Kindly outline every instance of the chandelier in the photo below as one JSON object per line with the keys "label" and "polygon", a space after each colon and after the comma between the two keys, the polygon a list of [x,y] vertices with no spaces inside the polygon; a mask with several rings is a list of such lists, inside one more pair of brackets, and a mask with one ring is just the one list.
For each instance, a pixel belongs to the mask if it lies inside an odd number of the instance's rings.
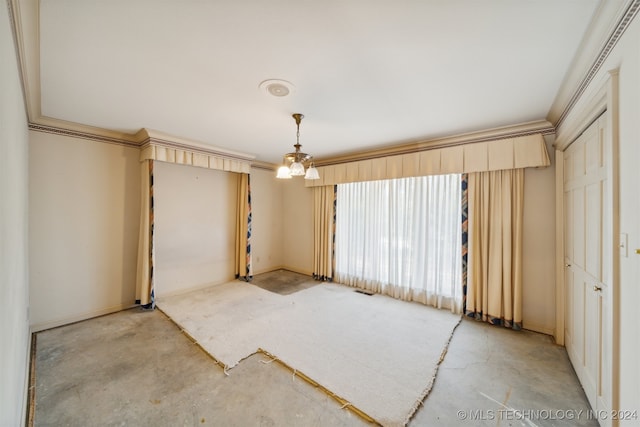
{"label": "chandelier", "polygon": [[[295,152],[286,153],[283,157],[283,165],[279,167],[276,177],[280,179],[289,179],[295,176],[304,176],[305,179],[314,180],[320,178],[318,171],[314,166],[311,155],[300,151],[301,147],[299,140],[300,133],[299,129],[301,120],[304,116],[298,113],[292,115],[296,123],[297,127],[295,150]],[[308,168],[305,173],[305,163],[310,163]]]}

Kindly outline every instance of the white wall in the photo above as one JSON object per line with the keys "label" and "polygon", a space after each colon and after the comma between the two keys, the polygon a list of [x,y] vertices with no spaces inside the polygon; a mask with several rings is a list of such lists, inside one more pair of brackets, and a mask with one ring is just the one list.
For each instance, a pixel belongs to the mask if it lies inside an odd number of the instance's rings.
{"label": "white wall", "polygon": [[[638,313],[638,301],[640,301],[640,256],[634,252],[640,248],[640,159],[640,19],[636,16],[593,80],[568,117],[568,121],[574,120],[582,107],[604,83],[607,71],[619,68],[619,135],[620,219],[620,231],[628,235],[629,256],[620,259],[620,287],[619,291],[620,311],[613,314],[618,317],[620,326],[619,387],[619,410],[640,411],[640,364],[637,359],[640,348],[640,317]],[[640,420],[628,420],[620,423],[625,426],[640,426]]]}
{"label": "white wall", "polygon": [[545,168],[525,168],[524,193],[523,248],[523,327],[527,329],[553,335],[555,328],[555,211],[555,151],[552,147],[554,137],[546,137],[547,149],[553,166]]}
{"label": "white wall", "polygon": [[283,192],[290,180],[276,180],[274,171],[252,168],[251,173],[252,208],[252,258],[254,275],[270,271],[286,266],[283,255],[284,229],[283,225],[285,224],[283,212],[284,203]]}
{"label": "white wall", "polygon": [[24,426],[30,342],[28,310],[28,196],[28,127],[7,6],[6,1],[0,7],[0,78],[0,426]]}
{"label": "white wall", "polygon": [[138,149],[64,136],[31,131],[29,161],[29,228],[31,326],[34,331],[119,310],[132,305],[135,300],[135,287],[140,204],[140,170]]}
{"label": "white wall", "polygon": [[160,297],[231,280],[235,277],[235,254],[238,175],[234,173],[162,162],[155,162],[154,170],[155,264],[155,283],[156,295]]}

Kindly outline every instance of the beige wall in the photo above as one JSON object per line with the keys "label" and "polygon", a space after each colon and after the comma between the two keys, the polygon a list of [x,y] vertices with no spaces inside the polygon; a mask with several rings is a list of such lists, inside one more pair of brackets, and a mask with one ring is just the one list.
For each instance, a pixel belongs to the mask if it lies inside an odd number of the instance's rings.
{"label": "beige wall", "polygon": [[[182,292],[230,280],[234,278],[237,183],[237,174],[160,162],[156,162],[154,175],[155,215],[155,254],[156,258],[155,283],[158,297]],[[304,187],[303,180],[276,180],[273,171],[256,168],[251,169],[252,210],[252,258],[254,275],[280,268],[311,274],[313,234],[312,213],[312,190]],[[288,227],[296,232],[285,232]]]}
{"label": "beige wall", "polygon": [[[237,175],[230,173],[156,162],[155,176],[156,264],[156,287],[159,297],[233,279],[235,257],[236,196]],[[311,273],[312,224],[310,190],[305,188],[300,182],[277,180],[273,171],[256,168],[251,169],[252,215],[252,258],[254,275],[282,268]],[[301,246],[295,245],[290,234],[286,232],[283,224],[292,225],[298,230],[303,242]],[[288,202],[299,199],[303,205],[301,210]]]}
{"label": "beige wall", "polygon": [[313,266],[313,195],[312,188],[306,188],[302,177],[285,180],[275,179],[275,171],[252,168],[251,173],[253,224],[252,245],[254,275],[280,268],[311,275]]}
{"label": "beige wall", "polygon": [[155,162],[154,172],[155,262],[155,285],[156,295],[160,297],[231,280],[235,274],[235,256],[237,193],[238,175],[234,173],[162,162]]}
{"label": "beige wall", "polygon": [[29,330],[28,243],[28,128],[7,6],[7,2],[0,5],[0,77],[0,426],[15,426],[24,425],[26,410],[26,398],[30,341]]}
{"label": "beige wall", "polygon": [[552,163],[552,167],[542,168],[525,168],[525,176],[523,234],[523,327],[527,329],[553,335],[555,328],[555,174],[554,166],[555,162],[555,151],[552,147],[554,137],[546,137],[547,149]]}
{"label": "beige wall", "polygon": [[138,149],[57,135],[30,131],[29,162],[29,233],[31,326],[36,330],[67,323],[126,308],[134,304],[139,220],[140,172]]}
{"label": "beige wall", "polygon": [[275,172],[256,168],[251,168],[252,215],[252,258],[254,275],[274,270],[285,266],[283,255],[284,227],[284,219],[283,212],[284,200],[283,196],[285,188],[288,182],[275,179]]}
{"label": "beige wall", "polygon": [[304,179],[300,177],[295,177],[290,180],[284,180],[284,201],[282,211],[282,217],[284,218],[285,230],[282,236],[283,242],[282,254],[284,266],[291,270],[310,275],[313,274],[313,189],[304,186]]}

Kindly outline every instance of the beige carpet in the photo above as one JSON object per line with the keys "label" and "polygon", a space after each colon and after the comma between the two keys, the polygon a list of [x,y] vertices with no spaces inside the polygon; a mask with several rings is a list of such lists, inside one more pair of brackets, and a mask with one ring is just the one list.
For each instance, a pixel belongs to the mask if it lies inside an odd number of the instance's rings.
{"label": "beige carpet", "polygon": [[432,386],[435,374],[461,316],[415,303],[408,303],[380,295],[368,296],[355,292],[354,288],[333,284],[322,284],[286,296],[275,294],[244,282],[235,281],[185,294],[159,299],[158,306],[215,358],[231,368],[260,348],[276,356],[285,363],[347,401],[383,425],[394,426],[406,424]]}

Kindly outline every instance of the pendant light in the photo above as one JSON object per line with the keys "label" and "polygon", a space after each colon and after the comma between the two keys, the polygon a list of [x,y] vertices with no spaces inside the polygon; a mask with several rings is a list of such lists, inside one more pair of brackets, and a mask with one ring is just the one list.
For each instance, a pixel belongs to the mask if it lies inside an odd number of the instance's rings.
{"label": "pendant light", "polygon": [[[283,179],[290,179],[294,176],[303,176],[307,179],[312,180],[320,179],[318,171],[311,160],[312,156],[306,153],[300,151],[301,147],[299,142],[300,130],[300,123],[304,115],[296,113],[292,115],[296,123],[297,128],[296,139],[296,144],[294,144],[295,151],[288,153],[283,156],[283,165],[278,168],[276,178]],[[305,173],[305,164],[310,162],[310,164]]]}

